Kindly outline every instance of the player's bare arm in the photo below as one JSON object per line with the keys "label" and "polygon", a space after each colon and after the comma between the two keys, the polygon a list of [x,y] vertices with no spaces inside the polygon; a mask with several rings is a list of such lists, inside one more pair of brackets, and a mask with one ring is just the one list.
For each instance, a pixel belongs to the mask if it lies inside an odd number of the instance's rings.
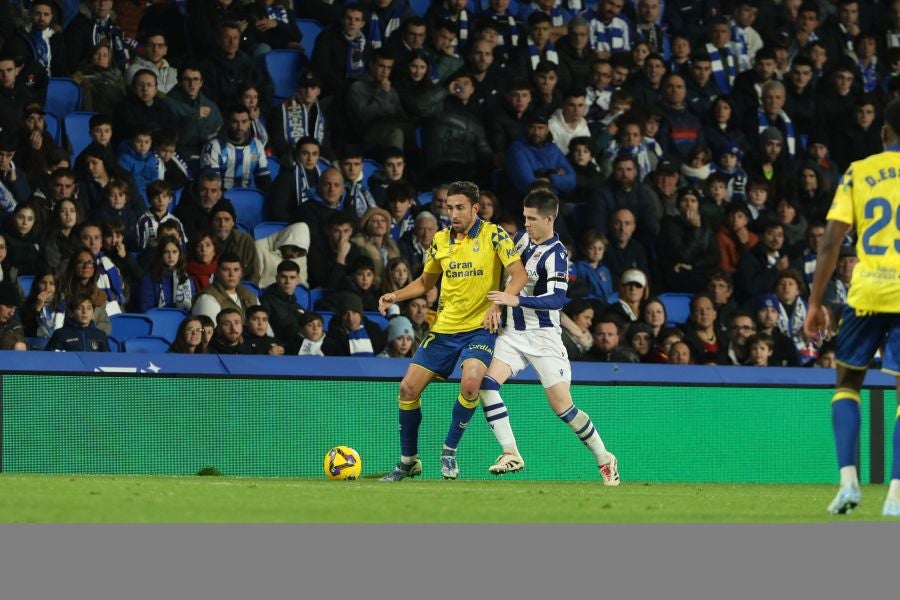
{"label": "player's bare arm", "polygon": [[378,309],[381,314],[385,315],[387,310],[392,304],[421,296],[434,287],[440,275],[438,274],[423,272],[421,276],[416,279],[406,286],[394,292],[390,292],[383,295],[379,298]]}
{"label": "player's bare arm", "polygon": [[[513,306],[518,306],[518,295],[527,283],[527,273],[521,260],[509,264],[506,268],[510,278],[509,282],[504,291],[492,291],[487,294],[488,299],[491,300],[491,305],[486,314],[483,322],[483,326],[490,331],[496,331],[499,327],[502,314],[500,307],[504,305]],[[515,299],[515,304],[497,302],[492,295],[501,294]]]}
{"label": "player's bare arm", "polygon": [[808,309],[803,328],[804,335],[809,339],[822,338],[829,329],[830,319],[829,311],[822,306],[826,287],[836,267],[839,256],[841,243],[851,226],[840,221],[828,220],[824,235],[819,243],[813,283],[808,302]]}

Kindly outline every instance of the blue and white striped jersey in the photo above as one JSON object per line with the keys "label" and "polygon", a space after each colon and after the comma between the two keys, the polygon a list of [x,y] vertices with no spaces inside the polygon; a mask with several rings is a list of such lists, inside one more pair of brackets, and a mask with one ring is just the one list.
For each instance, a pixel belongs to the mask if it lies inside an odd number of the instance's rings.
{"label": "blue and white striped jersey", "polygon": [[552,328],[561,333],[559,312],[565,303],[568,281],[568,259],[567,250],[556,235],[541,243],[537,244],[531,241],[527,233],[519,232],[515,238],[516,248],[520,255],[526,269],[528,281],[519,295],[520,303],[518,307],[507,307],[506,322],[505,328],[520,331]]}
{"label": "blue and white striped jersey", "polygon": [[224,189],[255,187],[256,178],[269,175],[267,159],[263,145],[256,138],[252,138],[244,145],[236,145],[229,141],[221,138],[217,138],[207,143],[203,150],[201,159],[203,169],[211,169],[217,172],[222,176]]}

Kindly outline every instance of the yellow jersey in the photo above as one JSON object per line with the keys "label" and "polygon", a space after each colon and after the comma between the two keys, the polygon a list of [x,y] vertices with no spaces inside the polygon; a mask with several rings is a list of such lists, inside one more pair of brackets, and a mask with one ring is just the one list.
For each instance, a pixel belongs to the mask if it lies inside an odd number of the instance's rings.
{"label": "yellow jersey", "polygon": [[826,219],[849,224],[856,229],[857,237],[856,250],[859,261],[853,273],[847,302],[853,309],[883,313],[900,313],[900,144],[889,147],[883,152],[852,163],[840,181]]}
{"label": "yellow jersey", "polygon": [[426,254],[423,271],[433,274],[443,274],[440,286],[440,296],[436,320],[431,330],[436,333],[450,334],[467,332],[480,328],[491,301],[486,298],[488,291],[499,290],[502,268],[520,259],[514,243],[504,229],[495,224],[477,219],[463,239],[456,239],[452,229],[448,228],[436,233],[432,244]]}

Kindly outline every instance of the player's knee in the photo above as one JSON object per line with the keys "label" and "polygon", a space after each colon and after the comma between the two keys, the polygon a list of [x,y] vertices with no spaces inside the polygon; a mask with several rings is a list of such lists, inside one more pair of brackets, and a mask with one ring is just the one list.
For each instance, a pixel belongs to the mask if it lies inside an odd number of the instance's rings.
{"label": "player's knee", "polygon": [[481,385],[481,382],[480,378],[468,377],[464,377],[461,381],[460,393],[468,400],[472,400],[477,399]]}
{"label": "player's knee", "polygon": [[399,395],[401,399],[408,400],[414,399],[419,396],[421,391],[415,386],[405,379],[400,381],[399,391]]}

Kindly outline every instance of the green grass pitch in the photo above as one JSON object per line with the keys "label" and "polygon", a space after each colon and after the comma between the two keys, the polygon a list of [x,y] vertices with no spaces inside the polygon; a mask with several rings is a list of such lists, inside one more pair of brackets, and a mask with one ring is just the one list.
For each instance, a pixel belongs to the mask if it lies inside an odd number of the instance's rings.
{"label": "green grass pitch", "polygon": [[348,482],[313,479],[280,479],[217,477],[99,476],[0,474],[0,522],[133,523],[628,523],[772,522],[815,523],[882,520],[880,513],[886,486],[863,486],[863,505],[850,515],[833,517],[824,510],[836,491],[836,485],[685,484],[625,482],[618,488],[605,488],[599,483],[527,481],[510,476],[488,481],[406,481],[390,485],[370,479]]}

